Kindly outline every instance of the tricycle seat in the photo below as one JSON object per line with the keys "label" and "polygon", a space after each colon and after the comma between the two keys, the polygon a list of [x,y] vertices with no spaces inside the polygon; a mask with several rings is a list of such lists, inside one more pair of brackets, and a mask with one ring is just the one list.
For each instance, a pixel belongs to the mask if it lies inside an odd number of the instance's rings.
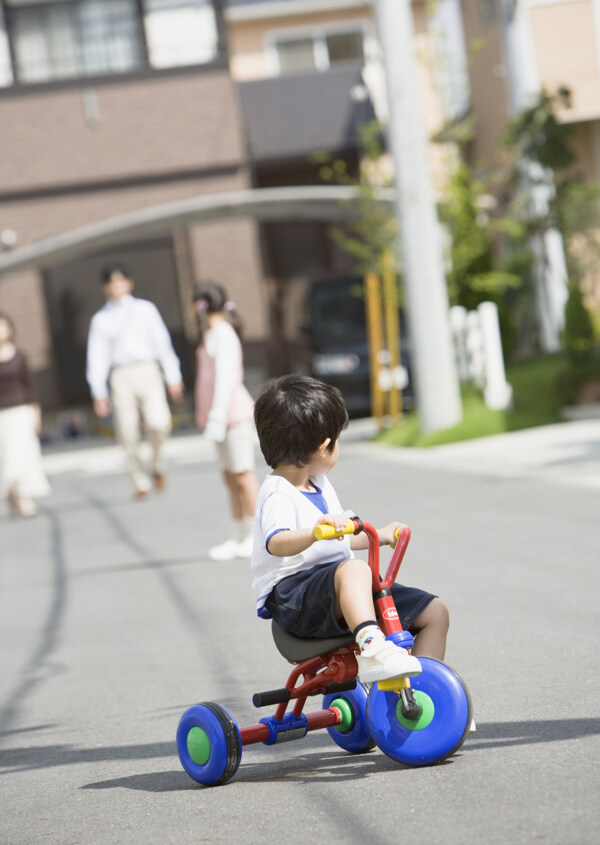
{"label": "tricycle seat", "polygon": [[283,657],[290,661],[299,662],[319,656],[348,645],[355,641],[352,633],[328,638],[299,638],[283,629],[272,619],[272,634],[276,647]]}

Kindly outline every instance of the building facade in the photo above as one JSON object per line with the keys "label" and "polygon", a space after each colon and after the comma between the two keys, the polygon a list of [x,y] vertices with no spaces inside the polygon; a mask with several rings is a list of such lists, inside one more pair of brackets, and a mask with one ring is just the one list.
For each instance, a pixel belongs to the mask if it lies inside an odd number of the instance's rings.
{"label": "building facade", "polygon": [[[372,5],[368,0],[0,0],[0,249],[13,248],[126,213],[190,197],[248,188],[322,183],[313,154],[324,150],[358,172],[358,126],[374,117],[387,122],[385,88]],[[182,227],[161,238],[126,244],[59,266],[12,274],[0,279],[0,308],[11,315],[36,373],[41,400],[46,406],[80,404],[88,400],[84,376],[86,335],[90,317],[102,301],[98,283],[99,270],[107,260],[126,261],[135,277],[137,294],[155,301],[164,315],[184,365],[188,387],[193,379],[194,318],[189,306],[194,281],[211,276],[227,286],[244,316],[247,361],[256,381],[295,362],[285,351],[302,337],[302,301],[312,279],[351,271],[349,260],[330,239],[327,222],[291,220],[257,224],[249,220],[232,220]],[[412,7],[419,90],[434,186],[442,188],[456,151],[434,139],[442,127],[471,113],[477,117],[469,156],[472,163],[493,161],[501,128],[527,95],[564,84],[573,92],[573,107],[562,117],[573,124],[580,169],[588,180],[600,180],[600,0],[442,0],[430,9],[423,0],[414,0]]]}
{"label": "building facade", "polygon": [[[208,0],[194,2],[74,0],[36,3],[4,0],[0,5],[0,234],[4,244],[20,246],[125,213],[189,197],[247,188],[250,180],[236,91],[229,73],[219,7]],[[164,238],[125,244],[58,267],[12,274],[0,281],[0,307],[14,318],[19,341],[28,353],[37,379],[40,400],[47,406],[66,406],[89,401],[85,377],[85,346],[90,317],[103,301],[98,277],[104,263],[117,260],[126,263],[135,279],[137,295],[154,300],[163,314],[182,362],[188,387],[193,381],[194,318],[191,307],[193,284],[200,278],[215,278],[227,286],[245,318],[250,366],[262,367],[261,350],[266,332],[258,243],[253,222],[240,220],[187,227]]]}

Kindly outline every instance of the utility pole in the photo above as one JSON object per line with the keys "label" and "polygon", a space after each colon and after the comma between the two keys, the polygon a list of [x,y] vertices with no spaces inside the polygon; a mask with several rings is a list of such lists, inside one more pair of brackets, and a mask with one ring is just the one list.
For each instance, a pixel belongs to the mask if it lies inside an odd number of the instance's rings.
{"label": "utility pole", "polygon": [[373,0],[379,39],[385,71],[389,113],[388,137],[395,167],[396,211],[399,222],[400,244],[412,356],[412,367],[418,411],[423,432],[427,433],[455,425],[462,417],[460,394],[449,321],[449,305],[444,270],[438,218],[427,157],[425,133],[419,107],[413,25],[410,0]]}
{"label": "utility pole", "polygon": [[[535,261],[534,282],[541,347],[545,353],[554,353],[562,349],[561,336],[568,293],[568,274],[562,234],[555,226],[535,237],[532,244]],[[500,7],[505,61],[508,71],[507,79],[511,110],[514,114],[532,105],[541,90],[529,20],[529,10],[523,0],[503,0]],[[521,167],[525,185],[533,186],[531,193],[531,212],[540,217],[546,216],[555,192],[553,174],[534,162],[523,160]]]}

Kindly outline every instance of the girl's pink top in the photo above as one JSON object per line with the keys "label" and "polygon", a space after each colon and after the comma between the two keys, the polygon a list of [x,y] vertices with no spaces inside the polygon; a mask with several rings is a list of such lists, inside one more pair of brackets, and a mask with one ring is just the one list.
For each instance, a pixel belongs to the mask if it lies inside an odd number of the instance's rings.
{"label": "girl's pink top", "polygon": [[242,345],[236,332],[228,322],[222,321],[207,332],[204,344],[197,348],[197,371],[195,388],[196,422],[201,429],[205,429],[210,418],[210,422],[230,426],[253,419],[253,400],[243,382],[243,358]]}

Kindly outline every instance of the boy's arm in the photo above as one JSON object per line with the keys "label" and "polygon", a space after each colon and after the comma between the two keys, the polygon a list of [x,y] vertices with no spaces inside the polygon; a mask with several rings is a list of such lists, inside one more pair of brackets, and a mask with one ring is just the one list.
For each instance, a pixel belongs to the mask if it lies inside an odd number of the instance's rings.
{"label": "boy's arm", "polygon": [[[402,524],[398,522],[392,522],[387,525],[377,530],[379,536],[380,546],[387,545],[395,546],[396,541],[394,534],[397,528],[402,527]],[[363,550],[368,548],[368,539],[366,533],[362,532],[357,535],[352,535],[350,540],[352,550]]]}
{"label": "boy's arm", "polygon": [[314,533],[314,529],[317,525],[324,524],[332,525],[338,531],[345,527],[347,520],[347,514],[326,514],[317,521],[313,527],[300,529],[279,531],[270,538],[267,544],[267,549],[270,554],[279,557],[293,556],[301,553],[311,546],[316,540]]}

